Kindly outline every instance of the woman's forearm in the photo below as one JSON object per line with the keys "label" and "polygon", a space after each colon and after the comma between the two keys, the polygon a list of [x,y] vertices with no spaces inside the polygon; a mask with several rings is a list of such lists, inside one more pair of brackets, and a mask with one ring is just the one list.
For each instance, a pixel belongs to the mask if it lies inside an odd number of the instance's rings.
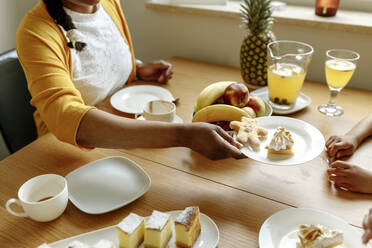
{"label": "woman's forearm", "polygon": [[107,148],[119,149],[142,148],[160,148],[181,146],[185,146],[184,137],[187,128],[182,124],[175,124],[158,122],[142,121],[120,117],[97,109],[92,109],[86,113],[81,122],[77,135],[77,143],[83,146]]}
{"label": "woman's forearm", "polygon": [[358,144],[358,145],[366,138],[372,135],[372,113],[371,113],[352,128],[347,134],[355,138]]}

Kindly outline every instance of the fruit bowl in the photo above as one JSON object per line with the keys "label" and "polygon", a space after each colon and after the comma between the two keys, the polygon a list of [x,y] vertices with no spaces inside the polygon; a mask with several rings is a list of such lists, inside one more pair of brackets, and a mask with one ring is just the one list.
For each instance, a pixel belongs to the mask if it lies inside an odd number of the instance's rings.
{"label": "fruit bowl", "polygon": [[264,100],[265,106],[265,112],[263,116],[272,116],[273,111],[272,107],[268,102]]}
{"label": "fruit bowl", "polygon": [[253,95],[249,95],[249,90],[244,84],[230,81],[222,81],[213,83],[204,88],[199,95],[195,104],[193,113],[192,122],[205,122],[214,124],[220,126],[226,131],[231,130],[230,125],[230,121],[240,121],[244,117],[251,118],[271,116],[273,112],[271,105],[260,97]]}

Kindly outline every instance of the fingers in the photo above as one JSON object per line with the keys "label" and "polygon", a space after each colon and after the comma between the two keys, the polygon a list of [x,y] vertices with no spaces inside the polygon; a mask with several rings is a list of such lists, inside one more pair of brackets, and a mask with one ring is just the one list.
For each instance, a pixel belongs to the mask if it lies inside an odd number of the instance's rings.
{"label": "fingers", "polygon": [[367,229],[363,235],[362,238],[363,243],[365,244],[369,243],[368,242],[372,237],[372,231],[369,229]]}
{"label": "fingers", "polygon": [[353,149],[351,148],[348,149],[339,151],[335,154],[335,156],[337,159],[340,158],[348,156],[351,156],[353,153]]}
{"label": "fingers", "polygon": [[352,168],[352,165],[348,163],[343,161],[338,160],[334,162],[331,165],[332,169],[333,168],[349,169]]}
{"label": "fingers", "polygon": [[370,239],[372,239],[372,229],[371,231],[372,223],[372,209],[370,209],[368,214],[364,216],[363,223],[363,227],[365,231],[365,232],[362,237],[363,243],[366,244],[367,244]]}
{"label": "fingers", "polygon": [[327,141],[326,144],[327,150],[331,145],[331,144],[335,142],[335,140],[339,137],[335,136],[331,136]]}
{"label": "fingers", "polygon": [[368,214],[365,215],[363,219],[363,228],[366,229],[370,228],[372,227],[371,223],[372,225],[372,209],[370,209]]}
{"label": "fingers", "polygon": [[166,83],[171,79],[173,74],[172,70],[172,66],[171,64],[167,64],[167,66],[168,67],[160,69],[162,70],[162,71],[158,79],[158,82],[161,83]]}
{"label": "fingers", "polygon": [[159,76],[157,81],[160,83],[166,83],[167,82],[167,78],[165,76],[163,72],[162,74],[159,75],[161,76]]}
{"label": "fingers", "polygon": [[243,159],[245,159],[249,157],[245,155],[246,154],[240,153],[242,154],[236,157],[233,157],[238,160]]}
{"label": "fingers", "polygon": [[216,130],[219,135],[232,145],[239,149],[240,149],[244,146],[242,144],[237,141],[231,136],[221,128],[219,127],[217,127]]}
{"label": "fingers", "polygon": [[148,81],[156,81],[160,83],[167,83],[172,77],[173,72],[172,71],[172,66],[171,64],[161,60],[159,61],[155,61],[145,65],[142,65],[137,71],[138,76],[141,80]]}
{"label": "fingers", "polygon": [[346,176],[342,176],[330,175],[329,178],[329,180],[333,182],[337,185],[346,184],[351,184],[351,180],[347,177]]}
{"label": "fingers", "polygon": [[352,185],[350,184],[345,183],[341,183],[337,184],[335,183],[336,188],[343,190],[349,191],[353,191],[352,189]]}
{"label": "fingers", "polygon": [[344,170],[345,169],[331,168],[327,170],[328,175],[344,176],[348,176],[349,174],[349,172]]}
{"label": "fingers", "polygon": [[342,141],[338,141],[331,143],[329,147],[326,149],[328,149],[328,153],[330,157],[334,157],[339,158],[352,155],[354,151],[354,147],[350,142]]}
{"label": "fingers", "polygon": [[238,158],[241,156],[241,151],[236,147],[232,145],[223,138],[218,134],[216,132],[217,138],[217,142],[219,146],[215,155],[216,156],[212,156],[212,159],[218,159],[231,157]]}

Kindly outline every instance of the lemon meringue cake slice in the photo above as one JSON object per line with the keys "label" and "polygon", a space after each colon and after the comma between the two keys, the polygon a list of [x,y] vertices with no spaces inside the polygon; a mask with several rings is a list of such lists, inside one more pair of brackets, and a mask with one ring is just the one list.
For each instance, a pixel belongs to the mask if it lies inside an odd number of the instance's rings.
{"label": "lemon meringue cake slice", "polygon": [[338,230],[333,230],[329,228],[319,224],[315,225],[301,225],[298,232],[299,242],[297,242],[297,248],[333,248],[337,246],[342,245],[344,241],[344,237],[342,232]]}
{"label": "lemon meringue cake slice", "polygon": [[294,142],[291,134],[288,130],[283,127],[278,127],[275,133],[274,134],[272,139],[269,144],[266,148],[270,153],[281,154],[293,154],[292,148],[294,144]]}

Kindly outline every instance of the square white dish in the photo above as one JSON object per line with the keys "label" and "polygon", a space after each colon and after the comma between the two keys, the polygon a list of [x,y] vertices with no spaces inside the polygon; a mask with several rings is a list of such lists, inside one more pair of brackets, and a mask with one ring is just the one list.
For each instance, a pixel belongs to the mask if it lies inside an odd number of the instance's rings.
{"label": "square white dish", "polygon": [[[119,248],[119,242],[117,236],[116,225],[111,226],[97,230],[72,237],[49,244],[53,248],[64,248],[68,246],[71,242],[76,240],[84,243],[90,245],[96,244],[99,240],[103,239],[108,240],[114,243]],[[200,235],[193,246],[193,248],[214,248],[218,246],[219,240],[219,230],[216,224],[211,218],[201,212],[200,214],[201,231]],[[178,248],[175,244],[175,236],[174,226],[172,227],[173,234],[168,244],[168,248]],[[177,210],[178,211],[172,211],[166,212],[172,215],[173,226],[175,218],[182,212]],[[138,248],[144,248],[143,242]]]}
{"label": "square white dish", "polygon": [[124,157],[115,156],[101,159],[87,164],[69,173],[66,177],[69,193],[69,198],[74,205],[83,212],[90,214],[102,214],[117,209],[134,201],[147,192],[151,184],[150,178],[145,171],[134,162]]}

